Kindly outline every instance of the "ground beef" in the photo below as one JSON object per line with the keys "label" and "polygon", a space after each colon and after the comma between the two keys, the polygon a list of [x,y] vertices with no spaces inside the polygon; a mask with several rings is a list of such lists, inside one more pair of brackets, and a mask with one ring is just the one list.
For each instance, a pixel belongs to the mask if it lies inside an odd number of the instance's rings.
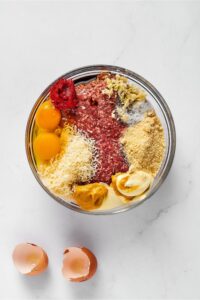
{"label": "ground beef", "polygon": [[96,174],[92,181],[93,182],[101,182],[110,183],[112,175],[118,172],[126,172],[128,169],[128,165],[120,148],[119,139],[126,125],[119,123],[116,119],[112,117],[112,113],[115,106],[116,97],[114,96],[110,98],[102,92],[106,85],[104,80],[98,78],[85,84],[76,85],[76,90],[78,101],[78,107],[66,117],[68,122],[76,125],[78,129],[82,131],[88,135],[88,137],[95,139],[98,152],[98,165]]}

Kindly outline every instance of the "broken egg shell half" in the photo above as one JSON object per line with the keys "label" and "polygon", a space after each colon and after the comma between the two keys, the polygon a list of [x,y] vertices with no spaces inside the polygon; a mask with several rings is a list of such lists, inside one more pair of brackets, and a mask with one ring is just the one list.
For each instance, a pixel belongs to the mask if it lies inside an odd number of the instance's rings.
{"label": "broken egg shell half", "polygon": [[95,274],[97,267],[97,260],[93,253],[88,249],[84,247],[81,248],[77,247],[69,247],[64,251],[64,255],[62,272],[64,277],[70,281],[74,282],[78,282],[85,281],[89,279]]}
{"label": "broken egg shell half", "polygon": [[14,250],[12,256],[14,264],[19,272],[22,274],[32,276],[37,275],[45,271],[48,265],[48,257],[45,251],[40,247],[34,244],[28,243],[24,243],[17,245]]}

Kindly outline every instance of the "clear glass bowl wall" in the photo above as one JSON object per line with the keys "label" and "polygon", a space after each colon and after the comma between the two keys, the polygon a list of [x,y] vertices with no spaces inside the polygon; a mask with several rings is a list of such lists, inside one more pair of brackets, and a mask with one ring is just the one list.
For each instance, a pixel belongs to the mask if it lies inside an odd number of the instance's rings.
{"label": "clear glass bowl wall", "polygon": [[[165,179],[171,167],[175,152],[176,142],[176,138],[174,122],[169,108],[162,96],[153,85],[139,75],[126,69],[120,67],[105,65],[92,65],[73,70],[56,79],[52,84],[47,87],[37,100],[31,112],[27,123],[26,132],[26,151],[29,164],[36,179],[41,186],[51,197],[64,206],[78,212],[94,215],[106,215],[118,213],[131,209],[141,204],[149,199],[158,189]],[[72,78],[76,84],[90,80],[102,72],[109,72],[121,75],[129,79],[134,84],[145,90],[149,102],[151,103],[160,119],[164,129],[166,146],[165,155],[160,169],[148,194],[147,197],[139,202],[131,202],[127,204],[123,204],[119,207],[110,210],[94,211],[84,211],[74,203],[70,201],[67,202],[53,194],[44,186],[38,174],[33,152],[32,141],[34,124],[35,114],[39,106],[48,98],[51,85],[60,78]]]}

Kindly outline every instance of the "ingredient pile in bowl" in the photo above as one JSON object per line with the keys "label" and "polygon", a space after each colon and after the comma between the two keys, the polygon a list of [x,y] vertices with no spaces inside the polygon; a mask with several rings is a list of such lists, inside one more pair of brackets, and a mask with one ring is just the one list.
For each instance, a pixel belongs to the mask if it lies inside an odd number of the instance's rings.
{"label": "ingredient pile in bowl", "polygon": [[33,147],[38,173],[44,185],[55,195],[66,201],[72,201],[85,210],[104,210],[114,208],[133,201],[139,201],[145,198],[152,185],[153,181],[161,166],[165,150],[164,131],[160,121],[143,90],[129,82],[127,78],[118,75],[107,73],[101,73],[95,78],[89,81],[75,85],[71,79],[60,79],[51,87],[48,99],[40,105],[36,113],[33,140]]}

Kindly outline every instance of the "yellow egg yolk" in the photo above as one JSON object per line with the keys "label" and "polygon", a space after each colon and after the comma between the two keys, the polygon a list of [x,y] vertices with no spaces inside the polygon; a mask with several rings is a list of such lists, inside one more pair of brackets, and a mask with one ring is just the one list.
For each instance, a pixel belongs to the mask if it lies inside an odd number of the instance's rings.
{"label": "yellow egg yolk", "polygon": [[34,152],[36,156],[37,157],[42,160],[49,160],[54,157],[59,153],[61,148],[60,144],[60,140],[58,136],[56,134],[52,133],[40,133],[35,139],[33,143],[33,146]]}
{"label": "yellow egg yolk", "polygon": [[59,110],[54,107],[50,100],[46,101],[39,107],[39,108],[36,114],[36,124],[37,124],[39,128],[47,129],[48,130],[52,130],[56,129],[60,122],[61,116],[61,114]]}

